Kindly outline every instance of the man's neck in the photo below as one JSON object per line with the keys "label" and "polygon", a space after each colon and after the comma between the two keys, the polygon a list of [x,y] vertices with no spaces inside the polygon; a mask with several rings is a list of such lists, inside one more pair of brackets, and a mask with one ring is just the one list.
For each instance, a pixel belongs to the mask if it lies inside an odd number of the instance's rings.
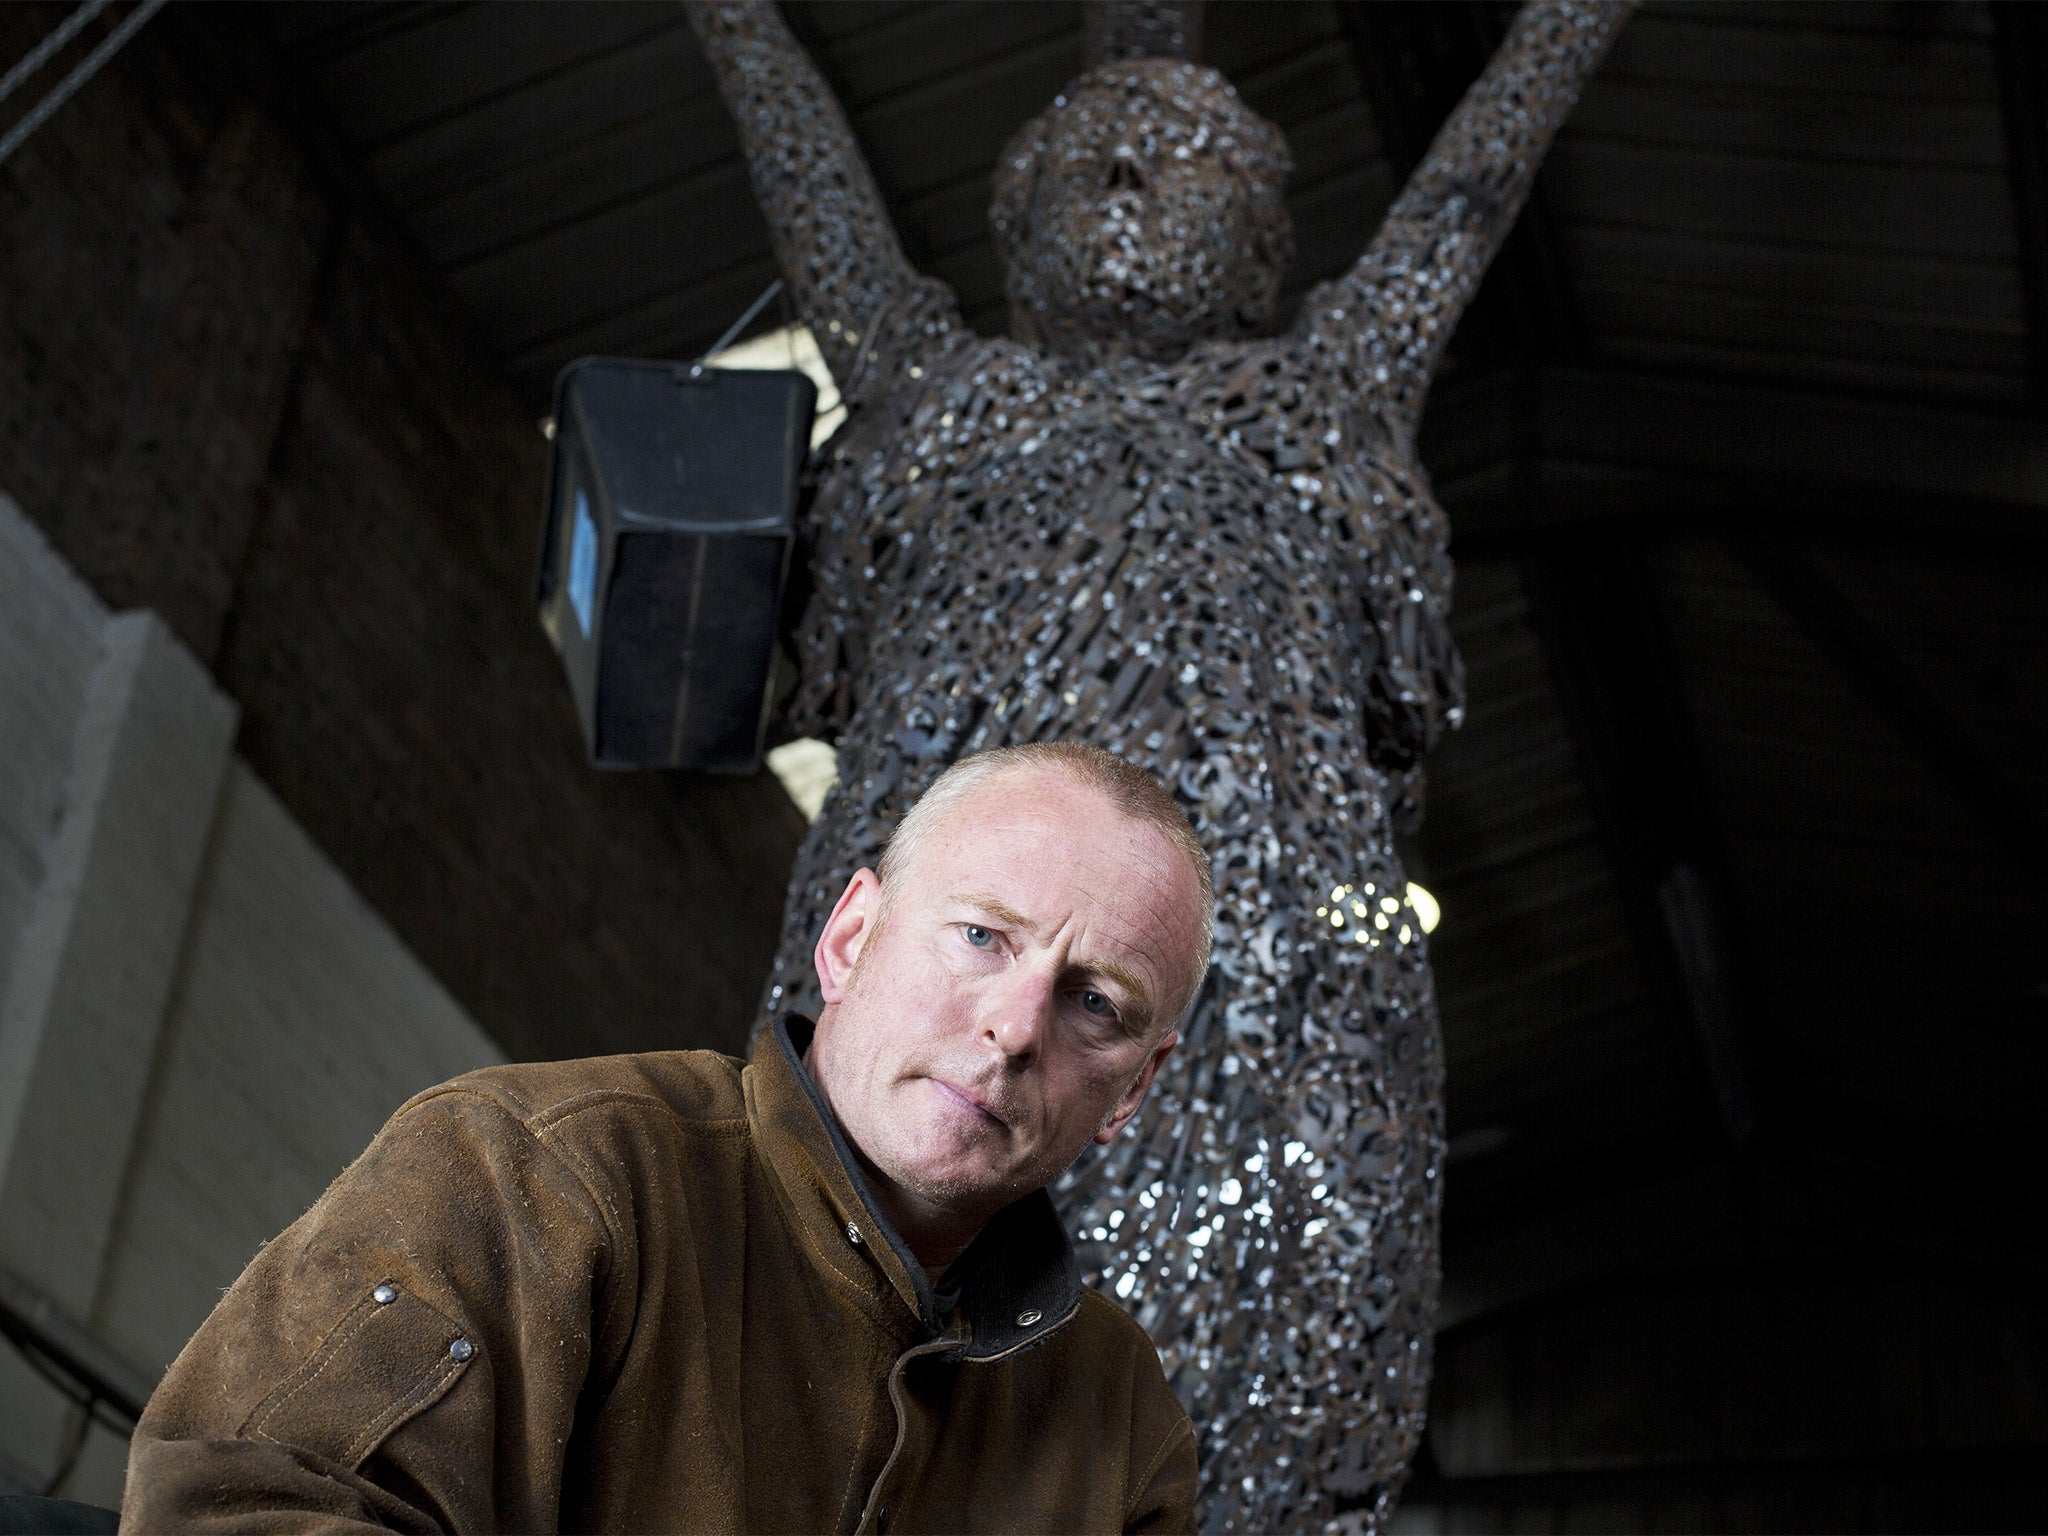
{"label": "man's neck", "polygon": [[934,1216],[919,1203],[890,1183],[856,1146],[854,1152],[884,1217],[891,1223],[934,1284],[979,1234],[980,1224],[969,1229]]}
{"label": "man's neck", "polygon": [[814,1049],[807,1047],[800,1061],[816,1088],[828,1111],[832,1114],[884,1219],[889,1222],[934,1284],[970,1244],[986,1222],[964,1222],[957,1214],[934,1206],[899,1186],[872,1162],[832,1106],[830,1090],[815,1070]]}

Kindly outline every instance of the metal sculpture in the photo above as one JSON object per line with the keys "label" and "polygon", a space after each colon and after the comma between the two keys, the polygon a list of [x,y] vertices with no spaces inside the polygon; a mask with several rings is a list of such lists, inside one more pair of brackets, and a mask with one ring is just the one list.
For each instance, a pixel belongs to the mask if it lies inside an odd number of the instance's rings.
{"label": "metal sculpture", "polygon": [[[698,4],[691,15],[735,118],[784,274],[853,411],[821,457],[794,727],[839,742],[841,781],[800,852],[769,1007],[816,1003],[808,956],[817,927],[853,869],[872,863],[901,812],[952,758],[994,745],[1057,737],[1091,741],[1146,764],[1177,791],[1215,856],[1215,969],[1138,1126],[1070,1174],[1059,1192],[1095,1278],[1149,1327],[1201,1438],[1206,1528],[1246,1531],[1381,1525],[1421,1433],[1437,1290],[1443,1070],[1431,981],[1392,835],[1418,814],[1420,759],[1461,708],[1462,668],[1448,634],[1447,525],[1413,452],[1417,421],[1447,338],[1519,209],[1550,140],[1617,31],[1625,6],[1546,0],[1524,10],[1351,271],[1311,292],[1285,334],[1261,340],[1289,257],[1285,141],[1212,70],[1165,57],[1099,63],[1014,138],[998,168],[992,217],[1008,276],[1016,340],[983,340],[965,326],[950,289],[910,268],[842,111],[770,5]],[[1192,35],[1186,8],[1150,4],[1090,29],[1105,54]]]}

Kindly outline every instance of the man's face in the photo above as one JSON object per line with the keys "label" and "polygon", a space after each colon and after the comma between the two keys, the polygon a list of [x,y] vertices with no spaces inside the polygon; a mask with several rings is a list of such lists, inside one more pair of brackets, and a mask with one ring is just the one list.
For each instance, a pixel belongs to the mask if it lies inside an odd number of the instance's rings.
{"label": "man's face", "polygon": [[899,872],[884,922],[876,877],[865,869],[853,879],[829,920],[815,956],[825,999],[810,1057],[813,1074],[855,1148],[919,1219],[975,1224],[1061,1173],[1092,1139],[1106,1143],[1128,1121],[1173,1041],[1170,1016],[1191,984],[1206,912],[1188,859],[1158,830],[1126,817],[1096,792],[1056,769],[1014,769],[979,787],[934,828],[910,866]]}

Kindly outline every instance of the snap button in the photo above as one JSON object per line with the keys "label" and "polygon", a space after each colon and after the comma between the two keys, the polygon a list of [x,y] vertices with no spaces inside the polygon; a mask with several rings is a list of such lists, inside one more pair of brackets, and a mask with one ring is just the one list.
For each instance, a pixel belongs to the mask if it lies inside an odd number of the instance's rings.
{"label": "snap button", "polygon": [[1019,1327],[1031,1327],[1040,1321],[1043,1315],[1041,1311],[1034,1309],[1029,1309],[1019,1314],[1016,1320]]}
{"label": "snap button", "polygon": [[851,1244],[860,1245],[863,1241],[863,1235],[858,1225],[852,1222],[848,1222],[845,1228],[846,1236]]}
{"label": "snap button", "polygon": [[466,1338],[457,1337],[450,1346],[449,1351],[452,1358],[459,1362],[465,1362],[472,1358],[475,1352],[474,1347]]}
{"label": "snap button", "polygon": [[395,1301],[398,1295],[397,1289],[388,1282],[375,1287],[371,1293],[374,1301],[380,1305],[387,1305]]}

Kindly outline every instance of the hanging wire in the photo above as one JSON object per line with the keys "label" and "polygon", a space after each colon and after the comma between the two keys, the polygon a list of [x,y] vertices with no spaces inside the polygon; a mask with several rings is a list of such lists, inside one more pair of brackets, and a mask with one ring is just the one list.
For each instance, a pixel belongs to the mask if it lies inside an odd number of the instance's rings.
{"label": "hanging wire", "polygon": [[68,1424],[53,1465],[40,1484],[41,1496],[55,1495],[75,1468],[94,1424],[123,1440],[132,1434],[140,1410],[135,1404],[107,1395],[114,1390],[94,1378],[84,1367],[49,1352],[35,1336],[33,1328],[0,1311],[0,1334],[45,1383],[68,1403]]}
{"label": "hanging wire", "polygon": [[691,365],[689,371],[693,377],[702,373],[709,358],[724,350],[754,319],[768,303],[783,291],[783,281],[777,277],[711,348]]}
{"label": "hanging wire", "polygon": [[121,1380],[126,1368],[91,1337],[66,1320],[53,1302],[6,1269],[0,1267],[0,1337],[67,1405],[67,1425],[52,1466],[39,1484],[43,1497],[57,1493],[76,1468],[94,1424],[124,1441],[132,1434],[148,1395],[148,1383],[138,1379]]}
{"label": "hanging wire", "polygon": [[46,38],[0,78],[0,101],[4,101],[21,83],[38,70],[109,4],[111,0],[86,0]]}
{"label": "hanging wire", "polygon": [[[98,72],[167,1],[143,0],[100,44],[0,138],[0,163],[4,163],[21,144]],[[0,91],[2,99],[92,18],[107,0],[88,0],[48,39],[7,73],[5,91]]]}

